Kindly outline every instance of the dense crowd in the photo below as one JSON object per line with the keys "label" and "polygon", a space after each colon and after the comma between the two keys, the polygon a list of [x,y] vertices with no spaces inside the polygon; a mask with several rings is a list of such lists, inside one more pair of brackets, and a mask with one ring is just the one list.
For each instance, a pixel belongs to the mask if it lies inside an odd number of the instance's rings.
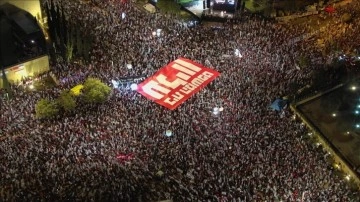
{"label": "dense crowd", "polygon": [[[44,200],[48,201],[79,200],[106,201],[154,201],[168,199],[178,201],[360,201],[359,192],[351,191],[346,182],[338,176],[327,161],[323,151],[305,141],[307,129],[292,119],[292,113],[286,109],[282,114],[269,110],[269,105],[273,99],[291,93],[289,86],[293,81],[304,87],[310,82],[311,72],[326,62],[326,56],[309,42],[287,43],[293,38],[309,31],[306,26],[285,26],[254,16],[244,14],[240,20],[225,22],[220,29],[202,25],[191,28],[173,15],[151,14],[140,9],[131,2],[99,0],[87,2],[76,0],[63,0],[62,5],[68,20],[95,36],[90,65],[56,63],[52,71],[61,81],[60,86],[43,91],[24,92],[21,88],[13,86],[14,99],[1,102],[0,155],[0,197],[2,201],[25,200]],[[112,79],[119,77],[145,75],[150,76],[162,67],[178,57],[185,57],[219,71],[221,75],[204,89],[192,97],[175,110],[170,111],[146,99],[135,91],[118,89],[106,103],[94,109],[78,110],[75,116],[59,117],[55,120],[36,120],[34,112],[35,101],[45,97],[52,98],[62,90],[83,81],[88,76],[97,77],[110,84]],[[311,57],[311,67],[299,70],[294,66],[299,54]],[[349,32],[350,36],[359,31],[359,22],[354,21],[344,35]],[[223,111],[217,116],[210,112],[215,107],[224,107]],[[241,50],[242,58],[233,56],[235,48]],[[162,29],[160,37],[151,35],[156,29]],[[164,135],[166,129],[174,132],[172,138]],[[125,68],[130,63],[133,69]]]}

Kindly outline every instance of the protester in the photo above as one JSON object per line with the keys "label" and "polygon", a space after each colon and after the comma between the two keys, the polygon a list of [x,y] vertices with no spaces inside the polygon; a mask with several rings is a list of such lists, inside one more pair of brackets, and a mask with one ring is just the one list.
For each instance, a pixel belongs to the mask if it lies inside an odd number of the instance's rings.
{"label": "protester", "polygon": [[[131,2],[99,0],[86,2],[79,0],[60,1],[68,20],[95,37],[90,64],[67,64],[60,62],[53,67],[52,71],[60,81],[60,85],[45,91],[24,92],[21,87],[12,86],[14,98],[1,102],[0,155],[0,198],[5,201],[37,200],[150,201],[169,199],[176,201],[353,201],[360,201],[359,192],[351,191],[347,182],[336,174],[321,151],[304,140],[308,130],[293,120],[291,112],[285,109],[283,118],[267,108],[274,98],[292,93],[288,84],[295,82],[304,87],[310,82],[312,70],[325,62],[327,57],[310,42],[304,41],[289,43],[293,38],[308,32],[307,27],[280,25],[255,16],[244,15],[241,20],[224,23],[221,29],[200,25],[190,29],[174,16],[146,13]],[[113,78],[144,75],[151,76],[162,67],[179,57],[185,57],[219,71],[221,75],[204,89],[192,97],[172,112],[148,100],[136,92],[122,89],[112,95],[111,99],[96,110],[78,109],[76,115],[63,117],[53,120],[36,120],[34,106],[41,97],[54,98],[60,92],[82,82],[89,76],[94,76],[110,84]],[[339,27],[346,26],[344,38],[336,39],[349,46],[358,42],[359,21],[354,20],[351,25],[337,24],[330,30],[334,31]],[[294,68],[298,55],[308,55],[311,59],[311,67],[300,70]],[[360,5],[356,0],[351,8],[354,17],[358,17]],[[210,112],[215,107],[225,108],[218,116]],[[159,38],[151,34],[158,29],[163,29]],[[166,129],[174,132],[172,138],[164,135]],[[234,56],[235,48],[240,51],[242,58]],[[125,68],[130,63],[133,69]],[[122,13],[127,13],[123,20]]]}

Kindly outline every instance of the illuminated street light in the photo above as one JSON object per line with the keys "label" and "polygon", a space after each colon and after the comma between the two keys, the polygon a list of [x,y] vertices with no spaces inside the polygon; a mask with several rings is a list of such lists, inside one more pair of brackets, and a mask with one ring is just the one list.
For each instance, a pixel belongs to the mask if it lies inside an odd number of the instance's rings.
{"label": "illuminated street light", "polygon": [[336,117],[336,113],[333,113],[332,116],[335,117]]}
{"label": "illuminated street light", "polygon": [[336,169],[340,169],[340,165],[336,163],[335,162],[334,166]]}
{"label": "illuminated street light", "polygon": [[351,177],[350,175],[346,175],[345,178],[348,182],[349,181]]}
{"label": "illuminated street light", "polygon": [[355,114],[359,114],[359,111],[357,110],[355,110]]}
{"label": "illuminated street light", "polygon": [[351,89],[352,90],[356,90],[357,89],[356,86],[352,86]]}

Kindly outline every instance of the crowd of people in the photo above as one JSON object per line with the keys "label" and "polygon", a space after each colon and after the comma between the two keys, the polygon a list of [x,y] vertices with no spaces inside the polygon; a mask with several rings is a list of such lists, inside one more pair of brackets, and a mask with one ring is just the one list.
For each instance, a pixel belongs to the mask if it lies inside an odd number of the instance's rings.
{"label": "crowd of people", "polygon": [[[161,13],[151,14],[139,8],[131,2],[104,0],[92,1],[70,0],[55,0],[56,5],[61,3],[69,22],[76,24],[78,28],[91,33],[96,38],[91,53],[90,64],[66,63],[53,64],[52,71],[59,79],[61,85],[42,91],[28,92],[12,85],[13,100],[1,100],[0,156],[0,198],[5,201],[26,200],[62,201],[68,200],[115,201],[155,201],[169,199],[178,201],[360,201],[359,192],[350,189],[347,182],[341,178],[327,161],[328,156],[320,149],[306,141],[307,129],[292,118],[293,114],[287,108],[280,117],[279,113],[269,110],[269,104],[276,98],[292,93],[289,86],[292,82],[304,87],[311,82],[311,72],[326,62],[326,55],[309,41],[289,44],[290,40],[309,31],[307,27],[283,25],[244,13],[241,19],[225,22],[220,29],[202,25],[190,28],[175,16]],[[176,109],[171,111],[147,99],[135,91],[124,89],[117,89],[106,103],[94,109],[78,109],[75,115],[62,117],[52,120],[39,120],[35,118],[35,104],[41,98],[54,98],[63,89],[70,88],[90,76],[99,78],[110,85],[113,78],[144,75],[150,76],[163,66],[180,57],[185,57],[214,69],[221,73],[219,77]],[[306,55],[311,58],[310,67],[298,70],[295,66],[299,55]],[[344,35],[358,32],[360,22],[353,21],[350,29],[346,29]],[[223,111],[217,116],[210,112],[215,107],[223,107]],[[234,56],[235,49],[240,50],[242,58]],[[162,30],[159,37],[151,34],[158,29]],[[168,137],[163,134],[170,129],[174,136]],[[356,0],[349,8],[360,8]],[[126,64],[131,64],[133,68],[127,69]],[[359,10],[353,10],[355,17]]]}

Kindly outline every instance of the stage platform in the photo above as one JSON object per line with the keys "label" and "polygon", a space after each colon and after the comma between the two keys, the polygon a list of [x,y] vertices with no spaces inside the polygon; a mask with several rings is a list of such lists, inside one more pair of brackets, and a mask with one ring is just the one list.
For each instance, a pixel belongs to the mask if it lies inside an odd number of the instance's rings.
{"label": "stage platform", "polygon": [[217,21],[222,19],[224,20],[229,19],[233,19],[235,16],[236,10],[235,5],[236,7],[235,1],[227,0],[228,1],[214,0],[201,0],[197,1],[188,1],[184,3],[179,2],[185,11],[186,10],[194,15],[196,15],[199,19],[210,20],[215,20]]}

